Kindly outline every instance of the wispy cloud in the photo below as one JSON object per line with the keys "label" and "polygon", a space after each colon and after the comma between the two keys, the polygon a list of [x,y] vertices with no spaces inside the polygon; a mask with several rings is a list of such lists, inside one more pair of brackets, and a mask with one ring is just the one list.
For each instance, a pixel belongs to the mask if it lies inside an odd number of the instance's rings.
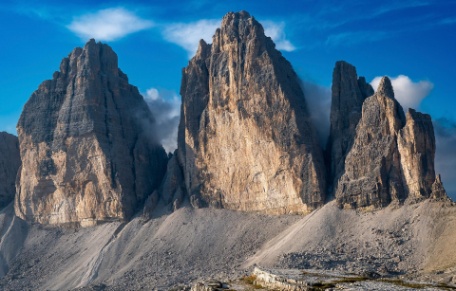
{"label": "wispy cloud", "polygon": [[[208,43],[212,43],[212,37],[216,30],[220,25],[220,20],[216,19],[203,19],[195,22],[185,23],[177,23],[166,25],[163,31],[163,37],[168,41],[176,44],[182,47],[188,52],[189,58],[193,56],[197,50],[198,44],[200,39],[204,39]],[[287,51],[294,51],[296,48],[286,36],[285,31],[285,22],[275,22],[266,20],[261,22],[267,36],[271,37],[276,44],[277,49]]]}
{"label": "wispy cloud", "polygon": [[113,41],[124,37],[130,34],[152,27],[153,23],[148,20],[142,19],[134,13],[123,8],[111,8],[100,10],[94,13],[85,14],[75,18],[67,27],[70,30],[78,35],[81,39],[86,40],[90,38],[94,38],[101,41]]}
{"label": "wispy cloud", "polygon": [[438,24],[445,25],[449,25],[456,24],[456,17],[452,17],[454,18],[448,18],[442,19],[442,20],[438,22]]}
{"label": "wispy cloud", "polygon": [[220,20],[212,19],[203,19],[195,22],[185,23],[177,23],[166,25],[163,31],[163,37],[168,41],[176,44],[182,47],[188,52],[189,58],[193,56],[196,52],[198,45],[200,39],[204,39],[206,42],[211,43],[212,41],[212,37],[215,31],[220,25]]}
{"label": "wispy cloud", "polygon": [[329,46],[350,46],[361,43],[365,43],[378,41],[386,38],[390,35],[388,33],[381,31],[358,31],[354,32],[343,32],[329,35],[326,40],[325,44]]}
{"label": "wispy cloud", "polygon": [[393,1],[389,3],[384,4],[384,5],[377,9],[373,9],[373,15],[371,16],[377,16],[388,13],[401,10],[412,8],[428,6],[430,5],[429,1],[421,1],[413,0],[411,1]]}
{"label": "wispy cloud", "polygon": [[331,93],[331,89],[311,82],[305,81],[301,81],[301,86],[303,89],[306,101],[311,118],[312,121],[316,128],[321,146],[325,147],[329,136],[330,124]]}
{"label": "wispy cloud", "polygon": [[276,45],[276,48],[280,50],[287,51],[292,51],[296,50],[296,47],[292,44],[290,40],[287,39],[285,32],[285,23],[283,22],[275,22],[266,20],[261,22],[264,28],[265,34],[273,39]]}
{"label": "wispy cloud", "polygon": [[[395,97],[402,106],[406,109],[410,108],[417,109],[423,99],[429,95],[434,86],[431,82],[426,80],[422,80],[417,82],[413,82],[408,76],[400,75],[396,77],[390,77],[391,82],[395,93]],[[379,76],[374,78],[370,83],[375,90],[378,86],[382,77]]]}
{"label": "wispy cloud", "polygon": [[143,95],[145,100],[153,114],[156,121],[156,125],[157,135],[161,143],[167,152],[173,152],[177,147],[177,139],[178,127],[180,116],[180,110],[181,100],[175,92],[168,90],[159,90],[155,88],[149,88]]}

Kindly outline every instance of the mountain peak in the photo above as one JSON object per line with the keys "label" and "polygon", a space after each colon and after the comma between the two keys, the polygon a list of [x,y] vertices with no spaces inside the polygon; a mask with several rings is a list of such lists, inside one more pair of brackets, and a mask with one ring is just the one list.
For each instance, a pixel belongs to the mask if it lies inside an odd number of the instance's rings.
{"label": "mountain peak", "polygon": [[[183,103],[178,142],[178,156],[185,174],[185,187],[193,206],[211,205],[235,210],[258,211],[269,213],[307,213],[323,204],[325,197],[325,181],[323,157],[306,105],[305,98],[298,77],[287,60],[274,47],[272,40],[265,36],[263,28],[249,13],[243,11],[235,13],[231,12],[224,17],[220,28],[216,30],[210,52],[201,41],[199,52],[184,70],[181,91]],[[271,204],[270,197],[276,199]]]}
{"label": "mountain peak", "polygon": [[[53,79],[43,82],[25,105],[17,127],[22,162],[24,166],[19,174],[15,207],[17,216],[30,221],[47,224],[57,224],[76,223],[87,225],[95,224],[99,221],[129,218],[138,206],[158,187],[164,173],[167,158],[163,148],[157,144],[153,136],[154,119],[143,98],[135,87],[129,84],[126,75],[121,72],[117,65],[117,55],[109,46],[91,39],[84,47],[74,49],[70,55],[62,60],[60,71],[54,74]],[[28,179],[29,175],[34,175],[35,179]],[[42,200],[35,197],[47,197]]]}
{"label": "mountain peak", "polygon": [[223,17],[223,21],[224,20],[228,18],[232,18],[243,19],[253,18],[252,17],[249,12],[245,11],[246,10],[242,10],[238,12],[229,12]]}
{"label": "mountain peak", "polygon": [[377,93],[388,97],[394,99],[394,91],[390,80],[387,76],[383,76],[378,86]]}
{"label": "mountain peak", "polygon": [[265,38],[264,30],[261,24],[253,17],[249,13],[245,11],[241,11],[239,12],[230,12],[225,15],[222,20],[220,29],[217,29],[216,33],[214,37],[214,43],[217,43],[217,39],[220,40],[224,40],[219,44],[223,45],[229,43],[244,41],[248,39],[250,40],[256,38],[262,39]]}

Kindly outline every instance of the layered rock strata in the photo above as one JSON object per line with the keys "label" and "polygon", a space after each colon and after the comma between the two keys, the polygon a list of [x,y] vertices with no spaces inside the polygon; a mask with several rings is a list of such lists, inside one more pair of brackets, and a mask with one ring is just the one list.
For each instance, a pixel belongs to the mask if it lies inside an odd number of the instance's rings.
{"label": "layered rock strata", "polygon": [[345,159],[353,144],[356,132],[356,127],[361,117],[362,106],[365,99],[374,94],[373,88],[366,82],[364,77],[358,77],[355,67],[348,63],[343,61],[338,61],[335,66],[333,73],[331,110],[330,115],[330,134],[326,150],[329,161],[328,165],[329,183],[329,191],[332,193],[339,179],[345,171]]}
{"label": "layered rock strata", "polygon": [[19,168],[21,164],[19,149],[18,138],[15,136],[5,132],[0,132],[0,200],[0,209],[4,207],[13,201],[16,192],[15,185],[16,176]]}
{"label": "layered rock strata", "polygon": [[429,115],[419,113],[410,108],[405,117],[402,107],[394,98],[394,92],[390,80],[385,76],[381,81],[376,93],[364,101],[362,108],[362,115],[356,128],[356,133],[353,145],[345,160],[345,171],[339,181],[336,192],[336,200],[341,207],[356,208],[378,208],[386,206],[393,201],[402,202],[408,199],[412,200],[431,197],[434,188],[436,196],[443,195],[443,186],[436,177],[434,167],[435,144],[434,133],[431,120]]}
{"label": "layered rock strata", "polygon": [[305,100],[298,78],[288,61],[276,49],[271,39],[265,36],[262,26],[246,12],[229,13],[223,18],[221,28],[216,31],[211,45],[201,41],[197,52],[183,72],[181,91],[183,101],[178,139],[178,158],[182,163],[186,190],[194,207],[209,205],[237,210],[273,213],[306,213],[321,205],[325,198],[325,171],[321,147],[318,143],[315,131],[310,121]]}
{"label": "layered rock strata", "polygon": [[76,48],[61,63],[59,72],[55,72],[52,79],[42,83],[26,104],[17,126],[22,164],[16,187],[15,211],[20,218],[39,223],[50,224],[79,223],[83,225],[89,225],[101,220],[128,219],[140,205],[160,184],[166,168],[167,157],[163,148],[157,144],[153,134],[154,119],[137,88],[129,84],[127,76],[118,68],[117,56],[109,46],[91,40],[82,48]]}

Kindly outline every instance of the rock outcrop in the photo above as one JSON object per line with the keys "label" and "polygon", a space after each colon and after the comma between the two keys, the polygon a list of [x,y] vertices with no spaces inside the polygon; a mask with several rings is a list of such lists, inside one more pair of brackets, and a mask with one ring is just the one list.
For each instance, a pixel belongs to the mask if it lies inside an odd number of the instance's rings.
{"label": "rock outcrop", "polygon": [[209,205],[237,210],[271,213],[306,213],[323,204],[325,197],[325,172],[322,151],[318,143],[315,131],[310,121],[304,96],[298,78],[288,61],[275,48],[273,41],[264,35],[263,27],[246,12],[229,13],[223,18],[221,28],[216,31],[211,45],[201,41],[197,53],[184,70],[181,91],[183,101],[178,139],[178,158],[182,163],[186,190],[194,207]]}
{"label": "rock outcrop", "polygon": [[362,106],[365,99],[374,94],[373,88],[366,82],[364,77],[358,77],[355,67],[348,63],[343,61],[338,61],[335,66],[333,73],[332,92],[332,99],[330,117],[330,134],[326,150],[329,161],[328,166],[329,186],[329,190],[332,194],[333,189],[337,186],[337,182],[344,172],[345,163],[345,159],[353,144],[356,132],[356,127],[361,117]]}
{"label": "rock outcrop", "polygon": [[432,121],[429,115],[420,113],[410,108],[406,115],[406,124],[399,132],[397,142],[401,160],[402,171],[404,178],[404,184],[409,198],[428,198],[432,192],[432,186],[436,178],[434,166],[435,152],[435,139]]}
{"label": "rock outcrop", "polygon": [[405,195],[401,169],[401,164],[397,142],[397,133],[404,125],[405,119],[402,107],[394,98],[394,92],[389,79],[385,76],[381,81],[376,93],[372,96],[366,99],[362,107],[362,116],[357,126],[355,140],[352,147],[345,160],[345,171],[339,181],[336,193],[336,197],[340,205],[353,208],[372,207],[376,208],[385,206],[393,200],[400,201],[405,200]]}
{"label": "rock outcrop", "polygon": [[79,223],[83,225],[90,225],[98,221],[129,218],[145,200],[160,184],[166,168],[167,158],[165,151],[155,140],[153,133],[154,119],[137,88],[129,84],[127,76],[118,68],[117,56],[109,46],[91,40],[82,48],[77,48],[61,62],[60,72],[55,72],[52,79],[42,83],[26,104],[17,126],[22,164],[16,187],[15,211],[19,217],[29,221],[47,224]]}
{"label": "rock outcrop", "polygon": [[182,168],[178,161],[177,156],[177,149],[174,154],[170,158],[168,164],[166,173],[161,187],[160,196],[163,201],[164,201],[165,205],[170,205],[174,211],[175,210],[180,207],[184,199],[185,190],[184,177],[182,172]]}
{"label": "rock outcrop", "polygon": [[431,120],[429,115],[419,113],[411,108],[405,117],[402,107],[394,98],[394,92],[389,79],[385,76],[381,81],[376,93],[364,101],[362,108],[362,116],[356,128],[356,136],[352,147],[345,160],[345,171],[339,181],[336,192],[336,200],[341,207],[356,208],[378,208],[383,207],[393,201],[402,202],[407,199],[414,200],[430,197],[434,188],[437,196],[445,194],[440,181],[436,180],[434,166],[435,144],[434,133]]}
{"label": "rock outcrop", "polygon": [[449,198],[447,195],[446,191],[441,180],[441,176],[439,175],[437,175],[431,189],[432,190],[431,194],[431,198],[434,199],[439,199],[448,200]]}
{"label": "rock outcrop", "polygon": [[18,139],[16,136],[9,134],[5,132],[0,132],[0,209],[4,207],[14,200],[14,196],[16,191],[15,186],[16,175],[21,164],[19,149]]}

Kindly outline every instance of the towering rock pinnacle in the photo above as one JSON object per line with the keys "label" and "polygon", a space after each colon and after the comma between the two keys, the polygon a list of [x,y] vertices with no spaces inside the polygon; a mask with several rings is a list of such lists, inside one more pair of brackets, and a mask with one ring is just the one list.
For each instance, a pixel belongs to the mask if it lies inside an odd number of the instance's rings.
{"label": "towering rock pinnacle", "polygon": [[21,164],[19,149],[18,139],[16,136],[9,134],[5,132],[0,132],[0,200],[0,209],[4,207],[14,200],[14,196],[16,191],[15,187],[15,183],[17,172]]}
{"label": "towering rock pinnacle", "polygon": [[353,145],[345,160],[345,171],[339,181],[336,191],[336,198],[340,206],[345,207],[377,208],[385,206],[392,201],[402,202],[407,199],[413,200],[431,197],[440,197],[445,195],[441,181],[435,177],[434,164],[435,145],[434,134],[431,120],[429,116],[410,109],[405,117],[402,107],[394,98],[394,92],[390,80],[385,76],[381,81],[376,93],[364,101],[362,108],[362,116],[356,128],[356,133]]}
{"label": "towering rock pinnacle", "polygon": [[403,110],[399,103],[394,99],[394,94],[389,79],[385,76],[381,81],[377,91],[374,95],[366,99],[362,107],[362,116],[357,126],[355,139],[352,147],[345,160],[345,172],[340,179],[336,192],[336,197],[339,204],[346,207],[384,207],[393,200],[400,201],[405,200],[405,195],[399,153],[397,145],[397,133],[404,125],[405,121]]}
{"label": "towering rock pinnacle", "polygon": [[211,45],[201,41],[197,53],[184,70],[181,91],[183,101],[181,119],[179,130],[177,159],[183,170],[186,190],[194,205],[209,205],[238,210],[274,213],[306,213],[323,204],[325,196],[325,173],[321,149],[318,144],[316,134],[310,122],[303,93],[296,75],[288,61],[284,59],[270,38],[265,36],[262,26],[245,11],[237,13],[229,13],[223,18],[221,28],[216,31]]}
{"label": "towering rock pinnacle", "polygon": [[101,220],[125,219],[131,216],[139,204],[159,186],[165,171],[167,158],[163,148],[156,143],[152,134],[154,120],[148,108],[136,87],[129,85],[127,76],[118,68],[117,56],[109,46],[91,40],[82,48],[77,48],[61,62],[60,71],[54,73],[53,79],[42,83],[26,104],[17,126],[22,164],[16,187],[15,212],[20,217],[30,221],[47,224],[79,223],[83,225],[89,225]]}
{"label": "towering rock pinnacle", "polygon": [[356,127],[361,117],[362,105],[366,98],[374,94],[372,87],[365,81],[364,77],[357,77],[356,68],[347,62],[341,61],[336,63],[333,73],[332,92],[332,100],[330,118],[330,136],[328,140],[327,151],[327,155],[329,158],[329,176],[331,179],[330,191],[332,192],[337,185],[338,180],[344,172],[345,162],[345,158],[352,146],[355,137]]}

